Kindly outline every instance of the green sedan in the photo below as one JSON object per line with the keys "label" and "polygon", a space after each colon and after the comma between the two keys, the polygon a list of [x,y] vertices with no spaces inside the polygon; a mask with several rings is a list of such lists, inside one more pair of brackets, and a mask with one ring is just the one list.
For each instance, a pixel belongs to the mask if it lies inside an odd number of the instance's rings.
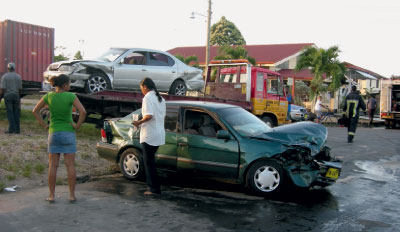
{"label": "green sedan", "polygon": [[[327,129],[322,125],[310,122],[302,122],[271,128],[258,118],[241,107],[225,104],[196,101],[168,101],[165,121],[166,139],[165,145],[160,146],[156,154],[156,164],[158,169],[177,172],[181,174],[215,178],[232,181],[246,186],[257,194],[267,196],[273,195],[286,190],[292,185],[302,188],[309,188],[315,186],[325,187],[334,183],[340,175],[342,161],[330,156],[330,149],[325,146],[327,138]],[[105,121],[102,131],[102,141],[97,144],[97,150],[100,157],[119,163],[122,172],[125,177],[131,180],[139,179],[145,175],[139,138],[139,130],[131,124],[133,117],[140,117],[140,109],[122,118],[117,118]]]}

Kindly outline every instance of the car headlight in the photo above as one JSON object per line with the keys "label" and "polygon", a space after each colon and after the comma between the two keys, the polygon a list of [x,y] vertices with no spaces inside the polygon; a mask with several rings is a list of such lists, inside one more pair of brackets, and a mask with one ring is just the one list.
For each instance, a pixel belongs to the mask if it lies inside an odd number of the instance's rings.
{"label": "car headlight", "polygon": [[67,72],[69,73],[73,71],[74,69],[74,67],[69,65],[62,65],[59,67],[59,71],[62,72]]}

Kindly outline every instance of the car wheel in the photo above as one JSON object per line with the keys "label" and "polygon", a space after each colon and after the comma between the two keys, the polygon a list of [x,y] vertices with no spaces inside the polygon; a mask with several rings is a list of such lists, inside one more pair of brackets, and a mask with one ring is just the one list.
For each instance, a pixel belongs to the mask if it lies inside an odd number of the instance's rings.
{"label": "car wheel", "polygon": [[274,125],[274,121],[270,118],[272,117],[267,116],[263,116],[261,119],[263,120],[261,121],[264,121],[268,126],[273,127]]}
{"label": "car wheel", "polygon": [[108,89],[111,87],[110,82],[107,77],[103,74],[99,73],[94,73],[96,74],[92,74],[88,79],[85,86],[85,92],[88,93],[92,93],[97,92]]}
{"label": "car wheel", "polygon": [[144,167],[141,152],[136,149],[132,148],[129,148],[122,153],[120,160],[120,165],[121,171],[125,178],[132,180],[135,180],[141,178],[144,172]]}
{"label": "car wheel", "polygon": [[247,175],[247,181],[248,185],[256,194],[266,196],[271,196],[276,194],[280,192],[284,189],[285,177],[282,167],[276,161],[262,160],[264,161],[259,161],[252,166],[249,171]]}
{"label": "car wheel", "polygon": [[183,81],[179,80],[176,80],[172,85],[170,89],[169,94],[180,96],[185,96],[187,90],[186,85]]}

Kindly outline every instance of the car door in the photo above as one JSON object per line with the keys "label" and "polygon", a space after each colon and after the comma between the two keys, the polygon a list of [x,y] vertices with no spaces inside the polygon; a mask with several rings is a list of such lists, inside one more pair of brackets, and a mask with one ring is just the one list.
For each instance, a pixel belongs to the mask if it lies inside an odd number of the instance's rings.
{"label": "car door", "polygon": [[138,52],[134,51],[126,54],[118,63],[114,65],[113,84],[113,88],[117,90],[140,90],[139,86],[142,79],[147,76],[148,72],[147,73],[146,60],[146,52],[138,51]]}
{"label": "car door", "polygon": [[159,147],[155,155],[157,168],[161,169],[176,170],[177,168],[177,144],[178,120],[178,116],[179,106],[168,106],[166,110],[165,125],[166,136],[165,140],[165,144]]}
{"label": "car door", "polygon": [[167,55],[161,53],[155,52],[148,52],[148,61],[146,64],[148,70],[148,74],[150,78],[154,81],[159,91],[163,91],[167,92],[173,82],[177,77],[177,65],[173,59]]}
{"label": "car door", "polygon": [[[212,132],[209,136],[201,133],[203,125],[200,119],[204,116],[210,117],[211,121],[210,125],[214,128],[216,133],[219,130],[226,129],[225,126],[215,119],[213,115],[208,112],[196,109],[182,109],[181,119],[182,121],[182,133],[178,133],[177,138],[178,146],[177,150],[178,154],[178,170],[183,171],[195,172],[197,174],[208,176],[227,178],[237,178],[239,166],[239,145],[232,135],[230,140],[224,139],[218,139]],[[188,123],[189,119],[193,122]]]}

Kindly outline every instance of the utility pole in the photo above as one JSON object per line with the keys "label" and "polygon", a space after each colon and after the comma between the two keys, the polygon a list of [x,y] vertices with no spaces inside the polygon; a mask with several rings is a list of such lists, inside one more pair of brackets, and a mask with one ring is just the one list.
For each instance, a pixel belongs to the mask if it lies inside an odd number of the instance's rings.
{"label": "utility pole", "polygon": [[[207,35],[206,48],[206,52],[205,69],[205,79],[207,79],[208,69],[210,58],[210,36],[211,18],[211,13],[212,15],[211,8],[211,4],[212,4],[211,0],[208,0],[207,25]],[[205,90],[206,85],[204,85],[204,89],[203,92],[205,95]]]}

